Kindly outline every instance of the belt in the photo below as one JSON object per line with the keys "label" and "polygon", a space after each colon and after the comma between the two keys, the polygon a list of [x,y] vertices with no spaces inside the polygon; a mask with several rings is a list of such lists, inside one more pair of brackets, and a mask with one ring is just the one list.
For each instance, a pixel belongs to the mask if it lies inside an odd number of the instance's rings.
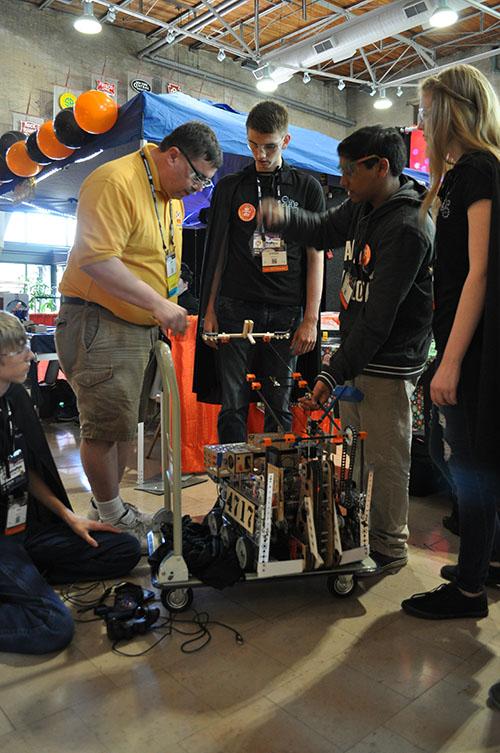
{"label": "belt", "polygon": [[74,297],[62,295],[61,298],[61,304],[84,305],[99,305],[97,304],[92,304],[92,302],[82,299],[78,297]]}

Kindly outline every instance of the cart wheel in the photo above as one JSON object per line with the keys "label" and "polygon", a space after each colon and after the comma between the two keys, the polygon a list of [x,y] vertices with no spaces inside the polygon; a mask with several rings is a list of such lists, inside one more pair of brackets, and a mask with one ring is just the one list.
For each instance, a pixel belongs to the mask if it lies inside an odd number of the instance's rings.
{"label": "cart wheel", "polygon": [[212,536],[216,536],[219,534],[222,524],[222,511],[219,509],[212,509],[207,515],[206,521],[208,525],[209,530]]}
{"label": "cart wheel", "polygon": [[237,538],[237,534],[231,526],[231,525],[227,523],[223,523],[220,532],[220,537],[223,544],[226,549],[232,548],[235,544]]}
{"label": "cart wheel", "polygon": [[179,588],[163,589],[161,592],[161,601],[164,607],[171,612],[182,612],[188,609],[191,605],[193,601],[193,593],[192,588],[188,587],[189,588]]}
{"label": "cart wheel", "polygon": [[236,541],[235,548],[237,559],[241,569],[247,572],[252,570],[254,558],[254,550],[250,541],[244,536],[240,536]]}
{"label": "cart wheel", "polygon": [[343,575],[333,575],[328,577],[327,586],[332,595],[338,598],[345,598],[351,595],[354,591],[356,587],[357,581],[353,574],[347,574]]}

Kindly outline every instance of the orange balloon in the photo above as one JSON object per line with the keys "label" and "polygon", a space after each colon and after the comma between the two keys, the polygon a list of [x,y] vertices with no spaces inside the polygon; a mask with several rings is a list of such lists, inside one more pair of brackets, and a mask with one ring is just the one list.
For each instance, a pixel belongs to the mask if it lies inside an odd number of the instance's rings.
{"label": "orange balloon", "polygon": [[115,100],[104,92],[94,90],[90,90],[81,94],[77,99],[74,108],[74,116],[78,126],[89,133],[96,134],[104,133],[112,128],[116,122],[118,115],[118,106]]}
{"label": "orange balloon", "polygon": [[36,139],[37,141],[37,146],[44,155],[53,160],[58,160],[66,158],[73,154],[74,149],[65,146],[60,142],[58,140],[55,134],[52,120],[43,123],[39,128]]}
{"label": "orange balloon", "polygon": [[19,177],[27,178],[36,176],[41,170],[42,166],[32,160],[27,153],[25,141],[21,140],[13,144],[8,150],[6,154],[5,160],[10,171]]}

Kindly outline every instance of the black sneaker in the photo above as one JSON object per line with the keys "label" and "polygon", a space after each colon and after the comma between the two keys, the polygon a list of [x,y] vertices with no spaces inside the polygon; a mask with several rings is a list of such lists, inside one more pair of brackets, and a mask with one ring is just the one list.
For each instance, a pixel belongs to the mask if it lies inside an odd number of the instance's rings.
{"label": "black sneaker", "polygon": [[463,594],[454,583],[443,584],[428,592],[415,594],[401,603],[402,608],[407,614],[426,619],[482,618],[488,616],[488,609],[487,598],[484,592],[476,597],[468,597]]}
{"label": "black sneaker", "polygon": [[[496,567],[490,566],[488,572],[485,583],[487,585],[496,586],[500,586],[500,567]],[[458,569],[458,565],[448,565],[442,567],[440,573],[442,578],[448,581],[455,581],[457,576]]]}
{"label": "black sneaker", "polygon": [[490,687],[489,692],[489,701],[492,706],[500,711],[500,681]]}
{"label": "black sneaker", "polygon": [[364,569],[360,575],[378,575],[387,572],[396,572],[407,564],[409,558],[405,555],[400,557],[392,557],[376,551],[371,551],[370,554],[371,559],[375,562],[375,567]]}

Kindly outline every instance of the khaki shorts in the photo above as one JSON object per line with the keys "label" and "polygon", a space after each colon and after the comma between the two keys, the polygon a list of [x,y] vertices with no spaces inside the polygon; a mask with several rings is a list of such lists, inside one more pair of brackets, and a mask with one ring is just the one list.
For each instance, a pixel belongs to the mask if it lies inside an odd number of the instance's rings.
{"label": "khaki shorts", "polygon": [[96,304],[83,304],[63,303],[56,324],[55,341],[60,364],[77,397],[82,438],[103,440],[113,442],[134,440],[143,408],[146,404],[155,370],[154,346],[159,334],[158,328],[132,324],[116,317],[106,309]]}

